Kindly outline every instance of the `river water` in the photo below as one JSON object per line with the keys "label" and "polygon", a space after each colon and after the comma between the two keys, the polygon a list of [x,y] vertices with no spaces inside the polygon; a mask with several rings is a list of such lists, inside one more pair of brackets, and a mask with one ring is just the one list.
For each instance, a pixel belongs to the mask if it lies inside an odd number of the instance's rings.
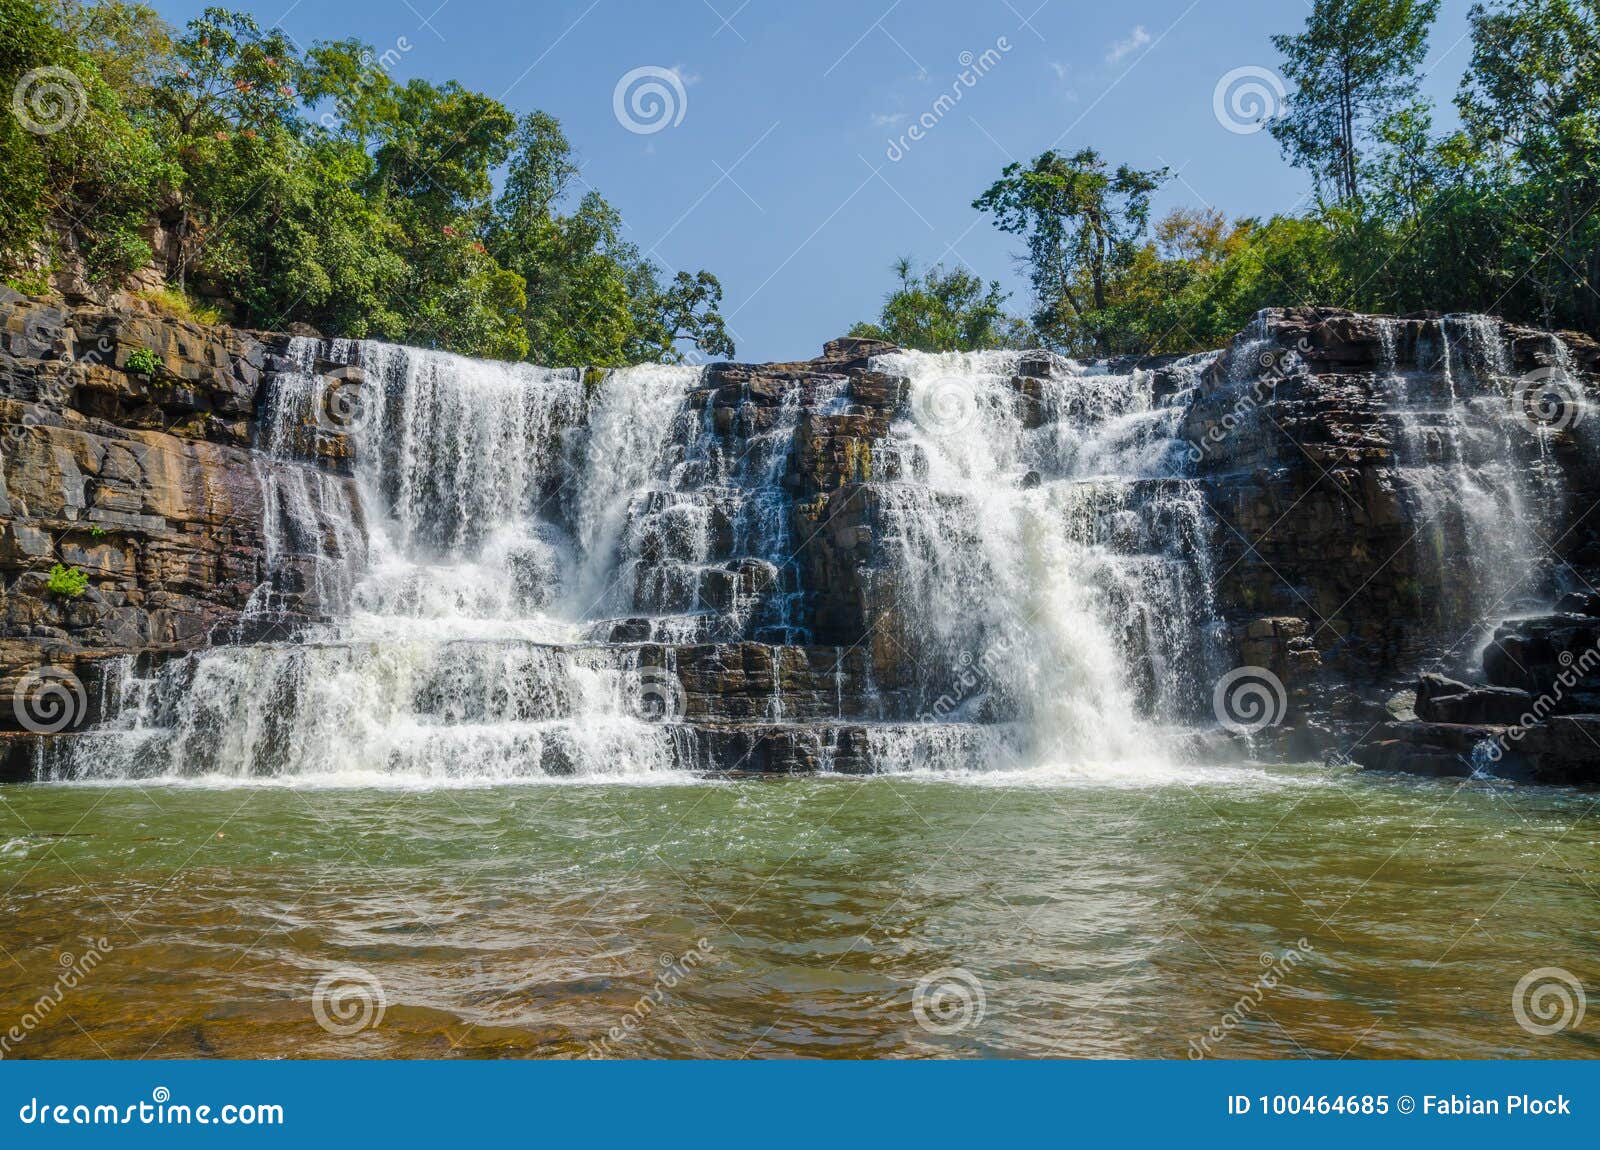
{"label": "river water", "polygon": [[[109,718],[26,786],[0,788],[0,1053],[8,1057],[632,1057],[1568,1057],[1600,1054],[1600,1010],[1581,1018],[1581,987],[1600,987],[1600,868],[1594,795],[1465,781],[1397,780],[1318,765],[1201,765],[1178,751],[1215,725],[1212,683],[1229,668],[1213,592],[1210,518],[1177,436],[1185,393],[1162,395],[1150,374],[1059,361],[1019,393],[1017,355],[895,356],[878,364],[909,379],[909,408],[873,452],[874,572],[897,588],[895,625],[856,640],[892,643],[910,680],[882,693],[848,648],[817,648],[794,535],[792,458],[802,423],[851,411],[844,376],[717,406],[696,368],[635,367],[605,379],[378,345],[301,341],[262,414],[269,562],[250,611],[268,625],[292,608],[324,621],[294,641],[217,647],[150,670],[128,665],[109,691]],[[805,720],[782,693],[720,721],[813,741],[818,777],[717,778],[711,727],[674,719],[684,691],[672,661],[693,645],[740,643],[783,653],[836,651],[834,707]],[[1408,466],[1438,505],[1489,534],[1509,513],[1487,496],[1537,473],[1463,402],[1449,371],[1449,404],[1417,397],[1416,442],[1473,444],[1446,469],[1419,447]],[[328,421],[327,363],[363,388],[351,427],[353,484],[313,465],[304,435]],[[869,777],[826,774],[849,724],[861,731]],[[1469,349],[1483,325],[1456,325],[1444,342]],[[1212,361],[1202,356],[1170,370],[1192,384]],[[1493,591],[1492,574],[1458,563],[1471,587]]]}
{"label": "river water", "polygon": [[[1520,979],[1545,967],[1600,986],[1600,868],[1594,795],[1477,782],[1392,780],[1310,766],[1187,772],[1133,786],[902,777],[355,789],[298,786],[34,785],[0,791],[0,889],[7,891],[0,998],[9,1027],[45,996],[61,999],[5,1050],[8,1057],[1196,1057],[1588,1057],[1600,1055],[1596,1015],[1545,1036],[1520,1026],[1512,1001]],[[319,1023],[317,985],[352,987],[342,1004],[323,996]],[[68,990],[60,976],[99,956]]]}

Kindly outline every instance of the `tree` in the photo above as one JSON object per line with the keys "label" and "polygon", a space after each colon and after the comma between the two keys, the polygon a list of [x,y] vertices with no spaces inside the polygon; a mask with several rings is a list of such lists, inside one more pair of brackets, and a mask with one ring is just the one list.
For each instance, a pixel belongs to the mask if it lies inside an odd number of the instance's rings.
{"label": "tree", "polygon": [[1048,150],[1026,167],[1013,162],[972,206],[993,215],[1000,230],[1026,238],[1027,266],[1035,297],[1034,330],[1045,344],[1072,350],[1112,352],[1118,344],[1105,316],[1112,281],[1132,263],[1148,224],[1151,196],[1167,176],[1166,169],[1140,170],[1121,165],[1113,173],[1095,150],[1087,148],[1069,157]]}
{"label": "tree", "polygon": [[[153,105],[162,116],[161,131],[170,140],[179,165],[177,234],[179,255],[177,269],[180,288],[187,285],[190,260],[190,236],[197,231],[194,201],[209,198],[199,186],[208,181],[228,185],[232,173],[219,171],[229,163],[230,143],[238,133],[279,135],[294,130],[295,88],[300,75],[291,43],[279,28],[262,32],[250,16],[212,7],[190,23],[173,45],[171,67],[161,72],[150,95]],[[197,230],[203,244],[207,240],[204,211]],[[211,214],[224,222],[229,216]]]}
{"label": "tree", "polygon": [[644,263],[638,269],[647,273],[644,289],[636,292],[636,298],[643,303],[643,312],[635,316],[636,326],[641,335],[635,345],[637,360],[675,361],[683,358],[676,345],[685,340],[704,354],[726,358],[734,356],[735,345],[718,310],[722,300],[722,288],[716,276],[704,269],[694,274],[679,270],[670,285],[660,288],[654,264]]}
{"label": "tree", "polygon": [[51,269],[81,266],[93,282],[115,287],[155,257],[145,239],[159,222],[175,240],[156,267],[242,324],[276,328],[301,321],[342,336],[386,338],[480,355],[573,364],[683,359],[688,343],[712,355],[732,355],[734,346],[719,312],[722,286],[709,271],[665,273],[624,239],[620,214],[594,191],[567,205],[579,168],[557,120],[542,112],[517,117],[498,101],[451,81],[394,83],[387,58],[354,38],[317,43],[304,53],[279,29],[261,29],[249,15],[211,6],[177,32],[139,0],[0,0],[0,79],[13,94],[26,76],[44,77],[32,99],[40,115],[61,115],[43,129],[21,114],[0,116],[7,175],[0,183],[0,269],[31,290],[43,290]]}
{"label": "tree", "polygon": [[58,20],[63,31],[95,67],[100,77],[130,112],[147,107],[157,78],[171,66],[172,39],[169,28],[152,7],[142,3],[128,3],[123,0],[99,0],[86,4],[78,0],[61,0]]}
{"label": "tree", "polygon": [[904,348],[933,352],[977,350],[1021,346],[1026,342],[1025,325],[1004,313],[1004,303],[1008,296],[995,281],[986,285],[978,276],[960,267],[947,272],[942,265],[934,265],[918,277],[909,258],[902,258],[893,266],[900,285],[887,295],[878,321],[853,325],[850,336],[888,340]]}
{"label": "tree", "polygon": [[1600,4],[1595,0],[1514,0],[1495,10],[1478,3],[1470,12],[1473,58],[1457,99],[1469,145],[1495,174],[1500,210],[1524,225],[1526,232],[1519,243],[1542,321],[1576,323],[1593,330],[1600,324],[1600,223],[1594,218],[1600,203]]}
{"label": "tree", "polygon": [[[0,245],[7,255],[8,272],[17,272],[26,264],[29,246],[42,234],[49,212],[47,192],[51,182],[51,137],[30,132],[20,118],[6,111],[0,114],[0,144],[6,163],[5,179],[0,179]],[[42,68],[63,66],[70,57],[69,45],[34,4],[27,0],[0,0],[0,92],[17,92],[25,76]]]}
{"label": "tree", "polygon": [[0,182],[0,266],[36,288],[39,268],[58,264],[57,247],[72,250],[91,282],[112,282],[149,260],[151,252],[140,231],[174,171],[145,126],[129,114],[99,69],[100,40],[94,40],[82,51],[67,30],[28,0],[0,0],[0,85],[10,105],[0,117],[0,145],[7,164]]}
{"label": "tree", "polygon": [[1291,163],[1311,171],[1323,200],[1351,207],[1361,200],[1362,155],[1378,128],[1417,100],[1417,71],[1425,55],[1428,32],[1437,13],[1438,0],[1316,0],[1303,32],[1296,35],[1274,35],[1271,42],[1284,55],[1284,76],[1295,85],[1283,114],[1267,124]]}
{"label": "tree", "polygon": [[536,111],[520,121],[503,185],[486,232],[488,246],[525,281],[527,298],[523,318],[529,354],[542,363],[612,366],[630,363],[682,360],[679,342],[687,341],[709,355],[731,356],[735,350],[718,310],[722,296],[721,283],[709,272],[680,272],[663,288],[660,270],[623,239],[621,215],[596,191],[588,191],[568,215],[559,209],[579,171],[564,133],[554,118]]}

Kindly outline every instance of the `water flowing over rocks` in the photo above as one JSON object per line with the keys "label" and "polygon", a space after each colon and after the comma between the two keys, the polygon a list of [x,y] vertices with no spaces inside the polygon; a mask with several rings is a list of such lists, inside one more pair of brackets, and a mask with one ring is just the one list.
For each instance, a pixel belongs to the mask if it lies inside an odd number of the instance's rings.
{"label": "water flowing over rocks", "polygon": [[[835,340],[810,362],[589,370],[488,363],[389,345],[199,326],[140,313],[14,300],[0,308],[0,775],[16,778],[301,777],[333,781],[641,777],[676,771],[1016,771],[1138,778],[1175,761],[1261,755],[1350,757],[1375,768],[1494,772],[1484,742],[1502,736],[1600,640],[1593,604],[1600,540],[1586,513],[1600,496],[1594,341],[1510,327],[1482,317],[1387,318],[1320,309],[1271,310],[1217,353],[1086,365],[1045,353],[919,354],[864,340]],[[1499,759],[1518,778],[1594,780],[1600,686],[1584,677]],[[1220,692],[1245,670],[1266,675],[1261,720],[1225,718]],[[56,564],[89,576],[78,597],[48,587]],[[1390,702],[1422,677],[1410,709]]]}

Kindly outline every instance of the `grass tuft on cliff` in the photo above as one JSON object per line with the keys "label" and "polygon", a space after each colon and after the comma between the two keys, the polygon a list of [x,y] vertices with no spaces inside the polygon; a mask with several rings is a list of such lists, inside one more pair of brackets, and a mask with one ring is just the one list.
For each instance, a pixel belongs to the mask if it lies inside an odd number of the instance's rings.
{"label": "grass tuft on cliff", "polygon": [[149,304],[158,312],[173,318],[210,326],[223,323],[224,316],[217,308],[200,303],[184,292],[173,288],[146,289],[137,293],[137,298]]}

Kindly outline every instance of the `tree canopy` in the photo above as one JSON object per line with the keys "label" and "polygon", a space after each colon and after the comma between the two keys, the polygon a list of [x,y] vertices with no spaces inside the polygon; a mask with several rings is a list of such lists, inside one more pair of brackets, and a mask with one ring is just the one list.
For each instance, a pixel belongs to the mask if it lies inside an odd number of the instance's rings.
{"label": "tree canopy", "polygon": [[904,348],[933,352],[1019,346],[1026,342],[1026,325],[1004,314],[1006,295],[997,282],[986,283],[964,267],[948,270],[937,264],[917,277],[912,260],[903,257],[894,264],[899,286],[887,295],[878,321],[853,325],[849,336],[888,340]]}
{"label": "tree canopy", "polygon": [[341,336],[386,338],[484,356],[600,366],[735,351],[718,311],[722,286],[709,271],[667,273],[622,238],[618,211],[592,189],[572,202],[578,163],[556,119],[536,110],[519,118],[497,100],[458,84],[392,78],[405,48],[381,54],[357,40],[318,42],[302,53],[280,29],[263,29],[247,14],[214,7],[175,30],[141,2],[0,0],[0,82],[31,114],[0,117],[0,146],[8,171],[0,186],[0,269],[18,288],[38,289],[52,270],[79,263],[90,282],[113,287],[154,259],[179,289],[217,306],[238,323],[272,329],[301,322]]}
{"label": "tree canopy", "polygon": [[[1151,222],[1151,200],[1166,173],[1108,160],[1092,148],[1069,155],[1047,150],[1029,163],[1010,163],[973,204],[1001,230],[1022,240],[1021,260],[1031,291],[1027,339],[1077,355],[1179,353],[1217,346],[1266,306],[1308,304],[1390,313],[1472,311],[1497,313],[1513,321],[1600,334],[1600,0],[1500,0],[1475,4],[1469,13],[1471,56],[1455,102],[1461,129],[1442,135],[1417,85],[1438,0],[1315,0],[1300,30],[1271,37],[1283,58],[1285,105],[1265,123],[1288,161],[1308,173],[1316,197],[1305,213],[1230,220],[1216,209],[1179,209]],[[921,347],[932,318],[897,324],[888,309],[872,329]],[[904,274],[891,302],[920,318],[937,310]],[[1013,343],[1016,335],[998,320],[978,341],[983,347]]]}

